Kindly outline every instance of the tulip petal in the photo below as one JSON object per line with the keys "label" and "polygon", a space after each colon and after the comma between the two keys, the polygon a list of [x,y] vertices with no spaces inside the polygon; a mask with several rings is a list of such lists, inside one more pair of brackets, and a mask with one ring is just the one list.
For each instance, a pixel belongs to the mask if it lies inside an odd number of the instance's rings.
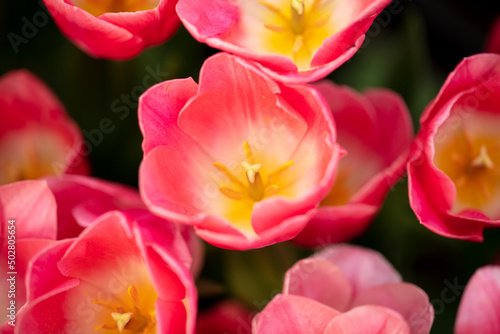
{"label": "tulip petal", "polygon": [[397,312],[403,316],[411,327],[411,334],[429,334],[434,318],[434,311],[427,295],[421,289],[414,285],[407,283],[385,283],[366,290],[353,301],[352,307],[356,307],[362,305],[377,305],[389,308]]}
{"label": "tulip petal", "polygon": [[338,311],[343,312],[347,310],[351,302],[352,294],[351,284],[345,277],[340,269],[330,261],[320,258],[307,258],[298,262],[286,272],[284,281],[283,294],[299,295],[314,300],[331,307]]}
{"label": "tulip petal", "polygon": [[354,298],[363,293],[370,288],[384,283],[401,282],[401,276],[381,254],[375,251],[355,246],[345,245],[338,245],[329,247],[319,252],[315,256],[326,259],[330,261],[340,268],[345,276],[352,285]]}
{"label": "tulip petal", "polygon": [[499,320],[500,308],[500,266],[488,266],[479,269],[472,277],[467,285],[460,304],[455,325],[455,334],[481,333],[488,334],[496,334],[500,333],[500,324]]}
{"label": "tulip petal", "polygon": [[387,308],[376,306],[360,306],[348,312],[338,316],[331,321],[324,333],[327,334],[410,334],[411,332],[409,327],[405,320],[397,313]]}
{"label": "tulip petal", "polygon": [[333,309],[310,299],[304,297],[291,295],[277,295],[264,309],[261,313],[257,314],[252,322],[253,334],[315,334],[322,333],[334,317],[336,317],[339,313]]}

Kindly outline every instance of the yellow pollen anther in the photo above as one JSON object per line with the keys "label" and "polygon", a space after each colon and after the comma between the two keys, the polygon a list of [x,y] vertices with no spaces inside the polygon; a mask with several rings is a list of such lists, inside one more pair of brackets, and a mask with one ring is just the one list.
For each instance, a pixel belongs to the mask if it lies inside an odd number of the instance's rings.
{"label": "yellow pollen anther", "polygon": [[243,143],[243,147],[245,155],[247,160],[250,164],[254,164],[254,157],[253,152],[250,146],[247,141],[244,141]]}
{"label": "yellow pollen anther", "polygon": [[140,303],[139,296],[138,292],[134,285],[132,285],[128,287],[128,293],[130,296],[132,300],[135,307],[138,308],[140,307]]}
{"label": "yellow pollen anther", "polygon": [[267,187],[264,192],[264,197],[269,197],[275,195],[279,193],[279,187],[276,185],[272,185],[268,187]]}
{"label": "yellow pollen anther", "polygon": [[227,197],[231,199],[238,200],[242,200],[248,197],[245,193],[239,192],[226,186],[221,186],[220,189],[221,193]]}
{"label": "yellow pollen anther", "polygon": [[487,152],[487,149],[485,145],[481,145],[480,152],[478,156],[472,161],[472,165],[473,167],[484,168],[492,169],[494,168],[494,164]]}
{"label": "yellow pollen anther", "polygon": [[261,164],[251,164],[245,161],[244,160],[241,164],[243,167],[245,169],[248,180],[250,183],[254,183],[255,181],[256,174],[259,172],[262,166]]}
{"label": "yellow pollen anther", "polygon": [[133,315],[133,313],[132,312],[124,313],[112,312],[111,315],[113,319],[117,324],[118,329],[121,334],[127,324],[131,319]]}

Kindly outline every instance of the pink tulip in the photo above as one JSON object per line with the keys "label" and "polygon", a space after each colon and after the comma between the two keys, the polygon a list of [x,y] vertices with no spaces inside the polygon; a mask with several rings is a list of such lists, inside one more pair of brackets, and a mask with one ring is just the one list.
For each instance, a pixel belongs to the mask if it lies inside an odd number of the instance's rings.
{"label": "pink tulip", "polygon": [[301,296],[331,308],[342,313],[355,310],[364,305],[376,305],[397,312],[405,321],[411,330],[409,333],[416,334],[428,334],[432,325],[434,314],[433,309],[425,292],[413,284],[402,282],[400,275],[378,252],[355,246],[340,245],[329,247],[309,258],[299,261],[286,273],[283,290],[283,294]]}
{"label": "pink tulip", "polygon": [[274,78],[286,82],[310,82],[323,78],[349,59],[362,45],[366,32],[375,18],[391,1],[387,0],[368,1],[364,0],[349,1],[317,0],[244,1],[228,0],[180,0],[177,6],[177,12],[186,29],[199,41],[219,49],[256,61],[261,69]]}
{"label": "pink tulip", "polygon": [[330,114],[315,90],[307,86],[287,86],[270,80],[249,63],[237,57],[226,54],[218,54],[208,59],[201,69],[199,86],[190,79],[168,81],[152,87],[141,97],[139,107],[139,120],[144,139],[143,145],[144,157],[140,170],[139,181],[142,197],[152,212],[172,221],[194,225],[196,232],[200,237],[217,246],[232,249],[245,249],[265,246],[295,237],[310,219],[312,211],[331,188],[335,169],[341,150],[335,141],[335,132]]}
{"label": "pink tulip", "polygon": [[174,34],[179,25],[179,20],[175,12],[176,0],[136,0],[124,1],[106,0],[102,1],[86,0],[43,0],[46,6],[63,34],[85,52],[94,57],[121,60],[129,59],[136,56],[147,47],[162,43]]}
{"label": "pink tulip", "polygon": [[388,308],[370,305],[357,307],[347,312],[343,313],[309,298],[292,295],[278,295],[253,319],[253,334],[395,334],[410,334],[411,332],[405,320],[397,313]]}
{"label": "pink tulip", "polygon": [[[30,261],[39,251],[53,243],[55,239],[57,226],[56,211],[56,203],[54,197],[44,181],[27,180],[0,186],[0,269],[4,276],[0,282],[1,320],[3,324],[0,328],[2,333],[13,333],[16,322],[8,323],[15,319],[15,313],[26,303],[26,290],[25,286],[26,272]],[[12,282],[14,287],[10,289]],[[15,302],[12,307],[11,301]]]}
{"label": "pink tulip", "polygon": [[500,207],[497,203],[500,199],[500,116],[500,55],[492,54],[481,54],[464,59],[450,75],[436,98],[427,108],[421,118],[421,129],[415,142],[408,166],[408,176],[410,204],[421,223],[434,232],[444,236],[474,241],[483,241],[483,228],[500,226]]}
{"label": "pink tulip", "polygon": [[33,261],[28,273],[28,302],[19,312],[15,333],[120,333],[124,331],[128,333],[194,333],[197,298],[193,280],[188,270],[176,257],[177,247],[183,243],[180,236],[171,238],[169,243],[157,244],[147,227],[141,226],[121,212],[111,212],[100,217],[77,238],[60,241],[41,252]]}
{"label": "pink tulip", "polygon": [[488,36],[485,49],[487,53],[488,52],[500,54],[500,14],[496,19],[492,25],[490,32]]}
{"label": "pink tulip", "polygon": [[[91,225],[98,217],[110,211],[119,210],[141,224],[149,225],[150,232],[153,227],[158,237],[180,233],[189,248],[177,256],[196,276],[200,271],[203,263],[204,251],[200,240],[194,233],[193,229],[189,226],[173,224],[150,213],[143,202],[137,190],[123,185],[85,176],[73,175],[65,175],[61,177],[50,177],[45,179],[57,202],[57,215],[58,223],[57,238],[60,239],[76,237],[87,227]],[[158,240],[159,245],[163,242]]]}
{"label": "pink tulip", "polygon": [[345,86],[337,86],[330,82],[324,81],[315,85],[325,98],[332,111],[337,129],[339,144],[347,151],[347,155],[340,160],[334,185],[330,192],[322,202],[310,222],[293,241],[306,246],[317,246],[346,241],[362,233],[379,210],[387,193],[404,172],[413,132],[412,124],[409,112],[402,98],[392,91],[383,89],[370,89],[362,95]]}
{"label": "pink tulip", "polygon": [[253,316],[249,310],[238,302],[230,300],[227,300],[219,303],[207,310],[199,313],[197,320],[197,325],[196,334],[251,334],[251,321]]}
{"label": "pink tulip", "polygon": [[88,169],[87,162],[82,153],[82,138],[78,126],[69,118],[60,102],[42,82],[29,72],[25,70],[18,70],[7,73],[0,80],[0,185],[26,179],[34,179],[48,175],[58,175],[63,173],[86,174]]}
{"label": "pink tulip", "polygon": [[500,334],[500,266],[488,266],[478,269],[467,285],[459,307],[458,313],[455,325],[455,334],[471,334],[475,333],[488,334]]}

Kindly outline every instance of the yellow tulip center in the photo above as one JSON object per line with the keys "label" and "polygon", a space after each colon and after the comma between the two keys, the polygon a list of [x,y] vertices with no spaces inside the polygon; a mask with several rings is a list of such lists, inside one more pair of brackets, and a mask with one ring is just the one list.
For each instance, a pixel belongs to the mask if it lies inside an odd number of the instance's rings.
{"label": "yellow tulip center", "polygon": [[310,64],[314,54],[321,45],[324,39],[333,34],[335,29],[332,24],[330,8],[322,7],[321,1],[317,0],[312,1],[302,0],[288,0],[277,4],[264,1],[258,1],[259,4],[265,7],[268,15],[264,15],[262,20],[264,27],[268,32],[262,36],[264,43],[264,48],[267,52],[279,54],[286,56],[292,59],[297,66],[299,70],[306,70],[310,69]]}
{"label": "yellow tulip center", "polygon": [[[448,124],[444,124],[437,134],[435,141],[435,149],[434,164],[440,169],[455,183],[457,194],[454,209],[457,212],[467,209],[477,209],[493,219],[500,213],[495,202],[500,193],[500,136],[496,130],[500,124],[499,120],[493,119],[489,116],[480,116],[475,119],[468,120],[468,124],[464,122],[454,131],[450,131],[453,121]],[[470,124],[477,122],[476,130]],[[441,138],[443,134],[447,136]]]}
{"label": "yellow tulip center", "polygon": [[93,300],[92,303],[104,306],[105,311],[108,315],[109,322],[102,323],[95,327],[93,331],[100,331],[105,330],[105,333],[132,333],[151,334],[156,333],[156,324],[154,303],[157,297],[156,295],[152,296],[148,293],[147,299],[143,300],[139,297],[139,293],[134,285],[130,285],[127,290],[127,294],[121,303],[113,303],[105,301]]}
{"label": "yellow tulip center", "polygon": [[73,0],[73,4],[78,7],[97,17],[103,14],[107,13],[128,12],[132,12],[148,10],[156,8],[161,0]]}
{"label": "yellow tulip center", "polygon": [[229,170],[225,165],[216,162],[213,165],[216,169],[225,175],[229,181],[229,184],[225,185],[220,185],[220,190],[223,195],[233,200],[249,200],[253,202],[256,202],[279,193],[279,186],[273,182],[275,178],[292,166],[294,162],[291,160],[282,165],[277,169],[267,175],[265,183],[263,179],[261,172],[263,165],[255,162],[255,158],[252,150],[249,144],[245,141],[243,146],[246,158],[246,161],[242,161],[241,164],[245,172],[246,180],[242,181]]}
{"label": "yellow tulip center", "polygon": [[50,133],[34,130],[36,129],[28,129],[24,131],[13,132],[5,136],[0,143],[0,185],[28,179],[36,179],[44,176],[61,174],[60,166],[63,166],[70,148],[64,147],[59,138]]}

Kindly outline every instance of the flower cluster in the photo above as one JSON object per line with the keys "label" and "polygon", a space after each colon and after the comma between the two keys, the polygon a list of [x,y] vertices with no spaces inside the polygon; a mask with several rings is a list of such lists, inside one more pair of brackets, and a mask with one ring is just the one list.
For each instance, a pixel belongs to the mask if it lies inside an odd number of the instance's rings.
{"label": "flower cluster", "polygon": [[[407,171],[409,204],[420,222],[430,230],[445,237],[482,242],[484,229],[500,225],[500,54],[476,54],[460,62],[420,117],[420,129],[414,138],[412,117],[401,95],[387,88],[371,88],[361,92],[323,79],[357,53],[372,22],[391,1],[341,0],[43,0],[60,31],[81,49],[93,57],[126,61],[171,37],[181,23],[196,40],[223,51],[204,60],[197,82],[192,78],[177,78],[155,84],[143,93],[138,102],[138,125],[143,137],[137,189],[91,176],[88,142],[50,89],[27,70],[11,71],[0,78],[0,250],[3,272],[12,276],[0,283],[3,313],[1,333],[137,333],[148,334],[241,333],[243,327],[254,334],[346,333],[355,334],[430,334],[435,312],[426,292],[414,284],[404,282],[399,272],[377,251],[342,243],[364,234],[381,208],[388,193]],[[229,252],[261,248],[287,241],[305,247],[324,247],[311,256],[297,261],[284,275],[283,289],[256,313],[233,297],[199,313],[198,297],[218,289],[201,277],[205,254],[203,241]],[[477,270],[466,289],[456,317],[455,334],[500,333],[500,267],[492,265]],[[498,23],[489,37],[487,51],[500,52]]]}

